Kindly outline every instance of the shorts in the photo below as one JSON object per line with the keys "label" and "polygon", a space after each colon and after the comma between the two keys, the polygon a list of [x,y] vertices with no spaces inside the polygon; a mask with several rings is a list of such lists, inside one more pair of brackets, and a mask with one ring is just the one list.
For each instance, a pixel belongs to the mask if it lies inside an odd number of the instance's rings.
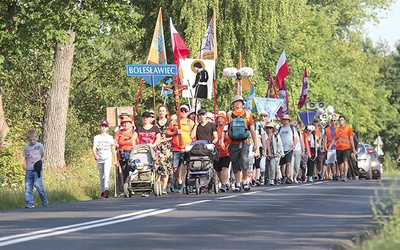
{"label": "shorts", "polygon": [[173,154],[173,168],[177,168],[181,166],[179,165],[181,165],[183,161],[182,156],[182,152],[174,151]]}
{"label": "shorts", "polygon": [[337,160],[336,151],[336,149],[333,149],[327,152],[327,158],[325,163],[328,164],[335,164]]}
{"label": "shorts", "polygon": [[286,164],[288,163],[290,164],[292,160],[293,154],[293,150],[289,150],[291,151],[285,151],[284,154],[285,154],[280,160],[279,165],[281,165],[281,166]]}
{"label": "shorts", "polygon": [[245,142],[240,143],[242,144],[230,144],[228,148],[229,153],[232,165],[232,168],[234,175],[243,169],[249,169],[249,154],[250,144]]}
{"label": "shorts", "polygon": [[214,165],[214,169],[218,172],[221,172],[223,167],[228,168],[229,168],[229,165],[231,161],[229,156],[226,156],[218,159],[220,160]]}
{"label": "shorts", "polygon": [[337,158],[337,162],[339,165],[345,162],[348,162],[349,158],[350,160],[350,156],[351,150],[349,149],[345,149],[347,150],[336,150]]}

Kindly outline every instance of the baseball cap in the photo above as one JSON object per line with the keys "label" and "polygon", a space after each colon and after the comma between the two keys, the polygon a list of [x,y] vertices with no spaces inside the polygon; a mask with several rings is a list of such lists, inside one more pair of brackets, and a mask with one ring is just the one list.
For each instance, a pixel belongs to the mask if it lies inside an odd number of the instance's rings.
{"label": "baseball cap", "polygon": [[202,114],[206,114],[206,113],[205,109],[200,109],[197,114],[199,115]]}
{"label": "baseball cap", "polygon": [[152,114],[148,111],[146,111],[142,113],[142,117],[152,117]]}
{"label": "baseball cap", "polygon": [[189,107],[186,105],[182,105],[181,104],[180,109],[185,109],[189,111]]}
{"label": "baseball cap", "polygon": [[104,120],[102,122],[101,120],[100,126],[104,126],[109,127],[109,125],[108,121]]}

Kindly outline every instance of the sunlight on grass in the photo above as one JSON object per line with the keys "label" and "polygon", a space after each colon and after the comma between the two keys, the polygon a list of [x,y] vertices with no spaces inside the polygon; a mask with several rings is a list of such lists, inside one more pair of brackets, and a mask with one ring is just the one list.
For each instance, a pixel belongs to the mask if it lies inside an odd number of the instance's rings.
{"label": "sunlight on grass", "polygon": [[[99,175],[96,163],[93,159],[90,151],[78,161],[71,163],[68,167],[61,169],[47,169],[44,171],[43,184],[47,193],[50,205],[51,204],[66,202],[90,200],[98,198],[101,192],[99,181]],[[20,186],[14,188],[4,187],[0,189],[0,209],[22,208],[25,206],[24,183],[22,182]],[[35,205],[40,205],[42,201],[35,190]],[[111,171],[110,187],[113,189],[114,185],[113,171]],[[112,192],[115,190],[109,190]]]}

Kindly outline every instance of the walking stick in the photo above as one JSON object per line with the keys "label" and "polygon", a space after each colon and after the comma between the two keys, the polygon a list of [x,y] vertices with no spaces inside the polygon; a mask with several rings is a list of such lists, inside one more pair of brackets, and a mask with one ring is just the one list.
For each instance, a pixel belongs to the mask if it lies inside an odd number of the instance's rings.
{"label": "walking stick", "polygon": [[114,165],[114,171],[115,169],[114,174],[114,198],[118,197],[117,196],[117,183],[116,185],[117,179],[117,170]]}

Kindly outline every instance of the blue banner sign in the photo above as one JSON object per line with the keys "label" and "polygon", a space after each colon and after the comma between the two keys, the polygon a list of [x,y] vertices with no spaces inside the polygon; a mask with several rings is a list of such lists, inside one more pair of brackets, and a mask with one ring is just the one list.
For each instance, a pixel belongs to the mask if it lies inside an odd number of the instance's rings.
{"label": "blue banner sign", "polygon": [[161,64],[140,64],[134,65],[130,64],[132,65],[126,65],[126,71],[128,76],[139,76],[141,77],[147,82],[151,85],[156,85],[166,76],[172,76],[177,74],[177,69],[176,65],[172,64],[165,64],[167,65]]}

